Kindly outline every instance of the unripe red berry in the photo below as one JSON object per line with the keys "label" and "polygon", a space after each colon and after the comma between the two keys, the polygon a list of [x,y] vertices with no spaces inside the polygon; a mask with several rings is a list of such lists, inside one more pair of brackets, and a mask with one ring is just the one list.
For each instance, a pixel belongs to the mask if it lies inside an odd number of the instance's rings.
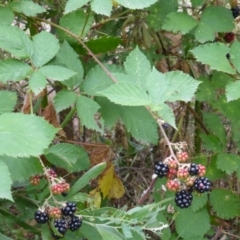
{"label": "unripe red berry", "polygon": [[234,39],[235,37],[234,33],[230,32],[228,33],[226,33],[224,37],[224,39],[227,43],[231,43]]}
{"label": "unripe red berry", "polygon": [[182,163],[186,162],[188,160],[188,156],[189,157],[187,152],[178,152],[176,156],[177,156],[178,161]]}
{"label": "unripe red berry", "polygon": [[167,175],[167,178],[172,179],[176,178],[177,173],[177,169],[171,168],[169,168],[169,171]]}
{"label": "unripe red berry", "polygon": [[200,164],[198,165],[199,171],[198,175],[201,177],[205,175],[206,171],[206,167]]}
{"label": "unripe red berry", "polygon": [[177,191],[179,189],[180,185],[180,183],[176,180],[168,180],[168,182],[166,184],[167,189],[171,191]]}
{"label": "unripe red berry", "polygon": [[183,179],[187,178],[189,175],[188,169],[186,168],[182,168],[178,170],[177,175],[178,178]]}

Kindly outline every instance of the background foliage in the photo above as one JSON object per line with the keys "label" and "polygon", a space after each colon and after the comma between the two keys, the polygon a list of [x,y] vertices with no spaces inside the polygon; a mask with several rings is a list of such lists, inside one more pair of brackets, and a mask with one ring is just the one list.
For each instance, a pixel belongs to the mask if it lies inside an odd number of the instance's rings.
{"label": "background foliage", "polygon": [[[240,67],[239,18],[234,18],[230,8],[237,8],[238,1],[214,1],[194,0],[188,1],[166,0],[98,0],[40,1],[21,0],[17,1],[0,1],[0,164],[1,180],[0,207],[1,239],[52,239],[53,223],[40,226],[33,221],[34,211],[47,203],[51,206],[68,201],[77,202],[78,214],[83,217],[83,225],[76,233],[67,232],[63,239],[128,239],[206,239],[232,236],[235,240],[239,231],[239,194],[240,160],[239,156],[240,140],[238,115],[240,94],[239,75]],[[187,142],[191,161],[206,166],[207,176],[212,182],[212,192],[194,197],[193,205],[189,209],[179,210],[173,201],[174,193],[163,190],[164,179],[158,179],[154,186],[150,185],[154,161],[166,157],[167,152],[164,141]],[[42,178],[38,186],[30,185],[29,178],[46,174],[47,168],[54,168],[59,176],[72,184],[67,196],[52,196],[49,179]],[[153,194],[146,199],[143,193],[148,187],[154,187]],[[166,123],[163,129],[159,128],[159,118]],[[140,173],[141,177],[134,181],[135,175]]]}

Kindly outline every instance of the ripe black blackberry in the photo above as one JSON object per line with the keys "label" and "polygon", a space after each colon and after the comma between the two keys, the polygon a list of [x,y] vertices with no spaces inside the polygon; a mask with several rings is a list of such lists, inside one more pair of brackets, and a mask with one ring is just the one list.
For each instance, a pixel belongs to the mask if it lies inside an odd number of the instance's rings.
{"label": "ripe black blackberry", "polygon": [[199,169],[198,164],[193,163],[192,162],[188,171],[190,175],[195,176],[193,175],[198,175],[199,171]]}
{"label": "ripe black blackberry", "polygon": [[62,214],[66,216],[73,216],[75,211],[76,211],[76,204],[71,202],[67,202],[65,207],[62,207],[61,210]]}
{"label": "ripe black blackberry", "polygon": [[56,219],[58,220],[54,220],[54,226],[60,234],[64,235],[66,233],[67,229],[67,223],[65,219]]}
{"label": "ripe black blackberry", "polygon": [[183,208],[188,208],[191,204],[193,198],[192,193],[187,190],[182,190],[178,192],[177,191],[175,198],[175,202],[178,207]]}
{"label": "ripe black blackberry", "polygon": [[161,178],[167,175],[169,171],[169,169],[168,165],[163,163],[164,162],[158,162],[155,166],[155,174],[160,178]]}
{"label": "ripe black blackberry", "polygon": [[231,7],[232,14],[234,18],[236,18],[240,15],[240,11],[239,7],[233,7],[232,9]]}
{"label": "ripe black blackberry", "polygon": [[230,59],[231,57],[229,53],[227,53],[226,56],[227,59]]}
{"label": "ripe black blackberry", "polygon": [[78,218],[80,217],[75,216],[74,215],[68,223],[68,226],[71,231],[75,231],[81,227],[82,223],[82,219]]}
{"label": "ripe black blackberry", "polygon": [[208,178],[203,177],[200,177],[196,178],[196,179],[194,183],[194,188],[197,192],[202,193],[209,191],[211,186],[211,183]]}
{"label": "ripe black blackberry", "polygon": [[63,197],[66,197],[68,193],[67,192],[63,192],[61,193]]}
{"label": "ripe black blackberry", "polygon": [[48,213],[44,212],[42,212],[39,210],[37,211],[36,211],[34,215],[34,219],[35,219],[37,223],[44,224],[49,220],[49,216]]}

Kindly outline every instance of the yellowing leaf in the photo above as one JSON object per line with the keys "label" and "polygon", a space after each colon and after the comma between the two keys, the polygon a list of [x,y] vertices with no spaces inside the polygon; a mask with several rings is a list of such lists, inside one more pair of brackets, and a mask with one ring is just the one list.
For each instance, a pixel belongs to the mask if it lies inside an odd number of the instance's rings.
{"label": "yellowing leaf", "polygon": [[114,167],[112,163],[110,165],[99,178],[98,181],[99,185],[99,189],[100,189],[103,195],[103,198],[105,198],[108,194],[112,186],[113,179],[114,173]]}
{"label": "yellowing leaf", "polygon": [[92,190],[89,194],[93,197],[93,201],[91,202],[92,206],[96,208],[100,208],[101,204],[101,196],[100,192],[98,188],[96,188]]}
{"label": "yellowing leaf", "polygon": [[114,173],[113,179],[112,181],[112,185],[108,194],[108,197],[109,199],[114,198],[118,199],[122,197],[125,192],[124,186],[123,185],[121,181],[118,176]]}

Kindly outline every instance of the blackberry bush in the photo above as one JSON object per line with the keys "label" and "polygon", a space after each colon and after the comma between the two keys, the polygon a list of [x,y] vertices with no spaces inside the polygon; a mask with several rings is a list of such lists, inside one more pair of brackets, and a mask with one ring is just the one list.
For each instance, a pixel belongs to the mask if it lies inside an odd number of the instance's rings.
{"label": "blackberry bush", "polygon": [[162,162],[158,162],[155,166],[155,174],[160,178],[164,177],[165,175],[166,177],[169,171],[169,168],[167,164],[165,164]]}
{"label": "blackberry bush", "polygon": [[183,208],[188,208],[190,206],[193,199],[193,197],[190,191],[186,190],[182,190],[178,192],[177,191],[175,198],[175,202],[178,207]]}

